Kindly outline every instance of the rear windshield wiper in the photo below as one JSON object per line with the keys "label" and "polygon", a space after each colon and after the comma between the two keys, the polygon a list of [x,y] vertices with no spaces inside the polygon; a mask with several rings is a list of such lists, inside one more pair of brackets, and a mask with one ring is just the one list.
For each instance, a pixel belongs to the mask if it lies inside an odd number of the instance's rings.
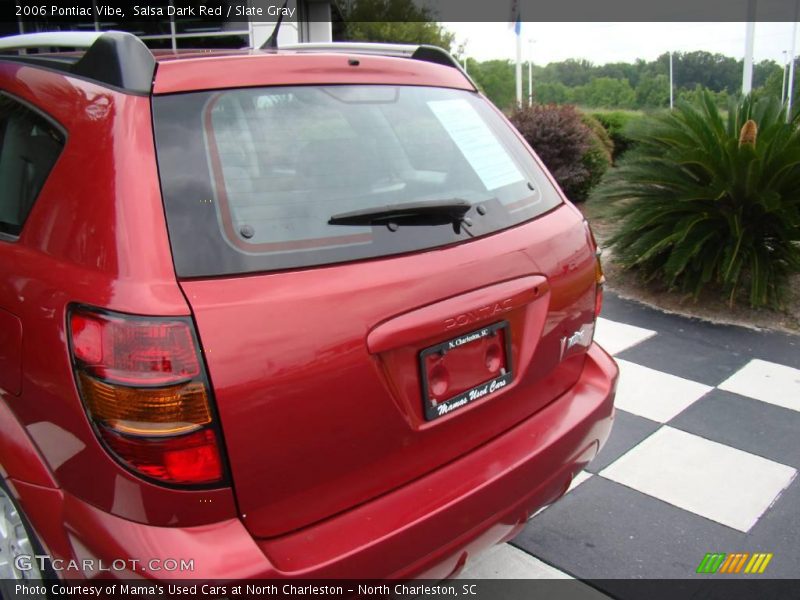
{"label": "rear windshield wiper", "polygon": [[432,225],[453,224],[457,234],[462,223],[468,224],[464,215],[472,208],[471,202],[458,198],[442,200],[393,204],[337,214],[330,217],[328,224],[335,225],[374,225],[385,224],[391,228],[391,224],[416,225]]}

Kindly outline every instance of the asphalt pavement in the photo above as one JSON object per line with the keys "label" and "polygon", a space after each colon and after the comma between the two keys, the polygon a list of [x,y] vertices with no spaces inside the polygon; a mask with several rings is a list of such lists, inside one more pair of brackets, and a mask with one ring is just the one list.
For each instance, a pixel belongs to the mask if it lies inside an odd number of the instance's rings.
{"label": "asphalt pavement", "polygon": [[515,539],[470,562],[463,573],[463,578],[572,578],[601,581],[593,586],[614,596],[611,583],[605,591],[603,581],[640,579],[753,578],[797,578],[800,574],[800,379],[800,336],[716,324],[659,311],[608,293],[595,339],[617,359],[621,370],[613,432],[605,447],[561,500],[537,514]]}

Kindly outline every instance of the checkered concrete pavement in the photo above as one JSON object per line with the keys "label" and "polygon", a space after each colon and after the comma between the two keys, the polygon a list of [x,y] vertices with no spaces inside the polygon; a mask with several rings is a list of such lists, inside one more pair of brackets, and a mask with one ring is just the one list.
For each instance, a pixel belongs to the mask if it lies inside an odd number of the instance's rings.
{"label": "checkered concrete pavement", "polygon": [[800,337],[714,324],[660,312],[609,294],[596,334],[597,341],[617,358],[621,372],[614,429],[606,446],[560,501],[538,513],[518,537],[469,564],[463,578],[508,578],[653,579],[703,577],[694,573],[707,552],[770,552],[774,555],[764,576],[795,579],[800,573],[800,382]]}

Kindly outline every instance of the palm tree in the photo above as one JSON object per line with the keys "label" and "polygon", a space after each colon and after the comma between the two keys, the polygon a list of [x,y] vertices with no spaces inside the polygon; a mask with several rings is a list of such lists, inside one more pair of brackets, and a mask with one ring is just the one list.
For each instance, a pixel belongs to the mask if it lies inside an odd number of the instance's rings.
{"label": "palm tree", "polygon": [[673,112],[644,119],[630,133],[637,147],[623,158],[618,169],[611,171],[593,193],[593,198],[617,203],[615,213],[622,223],[617,234],[610,239],[615,255],[624,267],[638,269],[649,279],[662,280],[670,287],[692,292],[695,298],[708,283],[722,288],[732,306],[740,289],[746,289],[751,306],[779,305],[789,274],[800,271],[800,137],[796,118],[786,123],[784,107],[773,97],[753,101],[750,96],[731,106],[725,119],[706,92],[692,103],[682,101]]}

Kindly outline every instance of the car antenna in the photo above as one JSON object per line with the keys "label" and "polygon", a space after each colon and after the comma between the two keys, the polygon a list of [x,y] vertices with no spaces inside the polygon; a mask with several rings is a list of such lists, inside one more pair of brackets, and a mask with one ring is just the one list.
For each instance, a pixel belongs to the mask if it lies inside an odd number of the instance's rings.
{"label": "car antenna", "polygon": [[288,0],[285,0],[281,10],[280,10],[276,24],[270,36],[260,47],[260,49],[265,49],[278,50],[278,34],[288,2]]}

